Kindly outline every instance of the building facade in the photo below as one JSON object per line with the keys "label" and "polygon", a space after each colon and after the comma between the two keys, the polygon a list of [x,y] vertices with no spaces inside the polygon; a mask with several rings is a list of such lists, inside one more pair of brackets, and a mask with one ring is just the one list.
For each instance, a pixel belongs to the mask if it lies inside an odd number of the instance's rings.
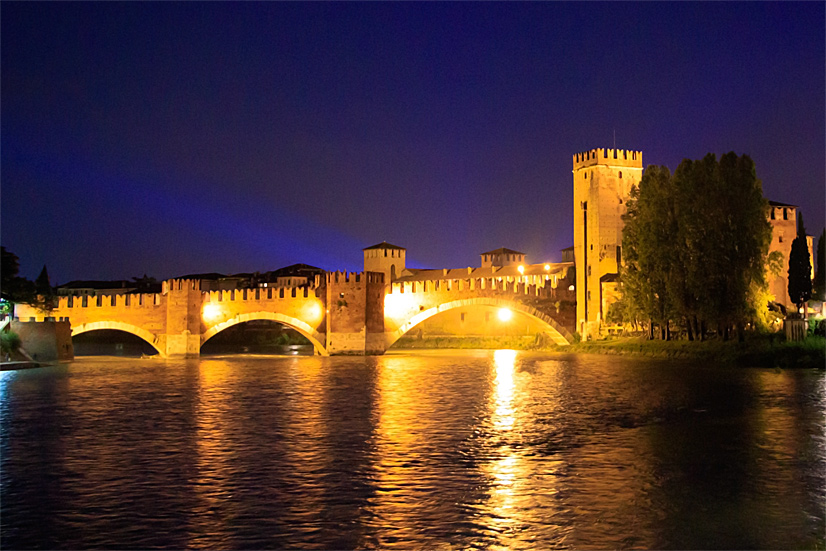
{"label": "building facade", "polygon": [[632,187],[639,184],[643,173],[642,152],[616,149],[598,148],[573,155],[574,211],[574,257],[576,268],[577,330],[584,340],[598,335],[600,323],[604,318],[611,297],[615,297],[617,290],[617,277],[622,256],[621,250],[623,222],[622,217],[626,211],[626,204]]}

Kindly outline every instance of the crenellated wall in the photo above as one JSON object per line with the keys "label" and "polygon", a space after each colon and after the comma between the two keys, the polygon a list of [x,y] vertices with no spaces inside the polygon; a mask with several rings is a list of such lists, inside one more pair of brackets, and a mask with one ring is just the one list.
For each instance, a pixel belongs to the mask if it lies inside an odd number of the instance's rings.
{"label": "crenellated wall", "polygon": [[326,350],[331,354],[351,354],[380,353],[384,351],[384,300],[385,278],[383,273],[375,272],[349,273],[336,271],[327,274],[326,285],[327,322],[326,333]]}
{"label": "crenellated wall", "polygon": [[[501,278],[449,279],[388,285],[383,273],[366,271],[361,273],[333,272],[327,274],[323,284],[316,287],[239,289],[204,292],[199,281],[175,279],[163,282],[162,292],[157,294],[61,297],[51,312],[24,311],[26,317],[47,316],[70,320],[73,335],[100,329],[114,329],[129,332],[146,340],[164,357],[198,357],[202,344],[221,331],[239,323],[264,319],[280,322],[298,331],[312,342],[318,354],[380,354],[405,331],[419,323],[425,310],[428,317],[458,304],[469,306],[477,303],[487,305],[510,305],[539,319],[564,341],[565,330],[533,303],[555,291],[550,287],[511,282]],[[409,303],[399,310],[399,296]]]}
{"label": "crenellated wall", "polygon": [[393,283],[384,299],[385,325],[388,347],[400,337],[431,317],[455,308],[467,308],[475,306],[491,306],[509,309],[529,315],[541,324],[544,331],[558,344],[570,344],[572,337],[564,326],[566,321],[572,324],[573,320],[563,320],[560,316],[553,289],[523,282],[512,282],[494,277],[487,278],[445,279],[416,282],[401,282]]}

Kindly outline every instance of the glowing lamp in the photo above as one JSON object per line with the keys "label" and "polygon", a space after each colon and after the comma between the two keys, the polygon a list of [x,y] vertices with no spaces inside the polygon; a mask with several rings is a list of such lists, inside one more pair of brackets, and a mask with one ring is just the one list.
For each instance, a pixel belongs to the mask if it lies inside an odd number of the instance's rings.
{"label": "glowing lamp", "polygon": [[519,265],[518,268],[518,270],[520,274],[524,274],[525,269],[524,265]]}
{"label": "glowing lamp", "polygon": [[219,305],[214,303],[206,303],[203,308],[203,319],[206,321],[213,321],[221,316],[221,309]]}
{"label": "glowing lamp", "polygon": [[551,266],[549,265],[551,264],[545,264],[544,266],[544,270],[546,271],[550,271]]}
{"label": "glowing lamp", "polygon": [[512,312],[510,309],[506,308],[500,308],[497,314],[500,321],[505,322],[509,322],[512,317]]}

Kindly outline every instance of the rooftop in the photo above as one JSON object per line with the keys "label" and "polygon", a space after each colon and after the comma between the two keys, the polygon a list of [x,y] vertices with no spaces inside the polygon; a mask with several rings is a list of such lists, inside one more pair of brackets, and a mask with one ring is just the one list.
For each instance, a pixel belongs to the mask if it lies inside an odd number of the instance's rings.
{"label": "rooftop", "polygon": [[500,254],[525,255],[525,253],[506,248],[503,247],[498,249],[486,252],[480,253],[482,255],[496,254]]}
{"label": "rooftop", "polygon": [[386,249],[405,250],[405,248],[396,245],[390,244],[384,241],[380,243],[369,247],[364,248],[363,250]]}

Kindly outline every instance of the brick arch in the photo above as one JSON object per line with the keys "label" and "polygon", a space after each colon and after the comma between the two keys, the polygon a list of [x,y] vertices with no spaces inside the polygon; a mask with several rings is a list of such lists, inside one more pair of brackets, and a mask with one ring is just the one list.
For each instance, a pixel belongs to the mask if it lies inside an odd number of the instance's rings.
{"label": "brick arch", "polygon": [[500,298],[482,297],[477,297],[446,302],[418,313],[412,317],[396,331],[388,334],[387,349],[405,334],[424,321],[440,313],[457,308],[475,306],[491,306],[508,308],[515,312],[522,312],[541,322],[555,344],[562,345],[567,345],[574,341],[570,333],[549,316],[530,306],[518,302]]}
{"label": "brick arch", "polygon": [[215,325],[211,327],[201,335],[201,347],[208,340],[220,332],[230,327],[240,323],[257,320],[269,320],[281,323],[297,331],[312,343],[317,354],[325,356],[329,355],[323,344],[325,337],[314,329],[308,324],[296,318],[279,313],[262,311],[257,312],[240,314],[230,319]]}
{"label": "brick arch", "polygon": [[125,323],[116,321],[98,321],[79,325],[80,326],[72,327],[72,336],[95,330],[118,330],[126,332],[141,338],[153,347],[161,357],[165,357],[164,351],[159,348],[157,342],[158,338],[150,332],[140,327]]}

